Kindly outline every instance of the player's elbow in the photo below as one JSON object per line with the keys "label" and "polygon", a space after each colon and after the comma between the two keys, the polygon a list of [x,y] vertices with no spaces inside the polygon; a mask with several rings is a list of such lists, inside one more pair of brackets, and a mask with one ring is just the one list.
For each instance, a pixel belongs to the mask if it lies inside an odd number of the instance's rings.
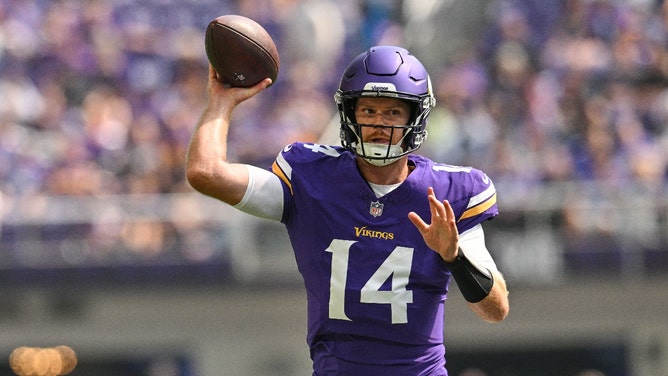
{"label": "player's elbow", "polygon": [[487,322],[496,323],[503,321],[508,316],[510,309],[507,294],[502,295],[493,292],[481,301],[477,303],[469,303],[469,307],[482,319]]}
{"label": "player's elbow", "polygon": [[246,191],[247,185],[244,181],[240,171],[235,172],[229,169],[227,164],[210,164],[194,163],[187,165],[185,170],[186,180],[191,187],[200,193],[217,199],[231,205],[235,205],[241,201]]}
{"label": "player's elbow", "polygon": [[487,304],[483,304],[485,314],[483,317],[486,321],[494,323],[501,322],[508,316],[510,309],[508,294],[509,294],[505,280],[501,274],[497,272],[494,276],[495,282],[493,289],[485,300]]}
{"label": "player's elbow", "polygon": [[471,307],[476,314],[483,320],[490,323],[498,323],[504,320],[507,316],[509,312],[509,309],[507,305],[503,306],[492,305],[488,305],[484,308],[477,306],[479,307]]}
{"label": "player's elbow", "polygon": [[191,187],[196,190],[202,193],[206,193],[210,184],[211,177],[211,173],[207,170],[196,165],[189,164],[186,169],[186,180]]}
{"label": "player's elbow", "polygon": [[497,323],[503,321],[508,316],[509,312],[509,305],[507,301],[501,304],[500,304],[487,312],[486,317],[484,317],[485,321],[492,323]]}

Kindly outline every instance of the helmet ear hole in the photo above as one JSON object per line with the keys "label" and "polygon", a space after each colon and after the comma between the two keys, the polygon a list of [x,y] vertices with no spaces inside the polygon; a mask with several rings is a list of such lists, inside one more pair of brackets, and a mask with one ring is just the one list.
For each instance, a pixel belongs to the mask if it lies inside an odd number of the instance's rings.
{"label": "helmet ear hole", "polygon": [[414,138],[413,139],[413,143],[412,147],[414,148],[418,148],[424,141],[426,141],[428,134],[427,130],[425,130],[420,133],[416,133]]}

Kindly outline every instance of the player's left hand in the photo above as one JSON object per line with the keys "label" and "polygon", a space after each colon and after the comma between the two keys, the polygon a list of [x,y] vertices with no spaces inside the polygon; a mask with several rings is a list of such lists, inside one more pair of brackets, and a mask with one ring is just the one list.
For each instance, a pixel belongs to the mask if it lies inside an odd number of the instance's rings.
{"label": "player's left hand", "polygon": [[436,198],[433,188],[429,186],[427,194],[431,213],[431,223],[426,223],[416,212],[410,212],[408,215],[409,220],[414,224],[424,239],[426,244],[440,255],[442,259],[448,262],[453,262],[458,254],[458,231],[456,225],[456,220],[452,208],[447,200],[441,202]]}

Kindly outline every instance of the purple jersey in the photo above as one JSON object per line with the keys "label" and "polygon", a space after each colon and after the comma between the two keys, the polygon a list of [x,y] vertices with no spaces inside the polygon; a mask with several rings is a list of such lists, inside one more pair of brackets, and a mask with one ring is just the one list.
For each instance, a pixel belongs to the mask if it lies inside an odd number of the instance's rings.
{"label": "purple jersey", "polygon": [[[498,214],[494,185],[485,174],[476,169],[438,164],[418,155],[409,155],[409,164],[415,168],[400,186],[388,194],[378,198],[360,174],[353,154],[339,147],[311,144],[295,143],[286,147],[278,156],[272,168],[284,184],[285,203],[282,222],[286,225],[294,251],[298,268],[304,279],[308,304],[308,340],[316,374],[446,375],[444,364],[443,327],[444,304],[451,275],[438,254],[429,248],[418,231],[408,218],[408,212],[414,211],[428,222],[431,216],[427,196],[427,187],[433,187],[437,198],[449,201],[458,220],[457,225],[460,233]],[[346,370],[347,365],[363,372],[355,373]]]}

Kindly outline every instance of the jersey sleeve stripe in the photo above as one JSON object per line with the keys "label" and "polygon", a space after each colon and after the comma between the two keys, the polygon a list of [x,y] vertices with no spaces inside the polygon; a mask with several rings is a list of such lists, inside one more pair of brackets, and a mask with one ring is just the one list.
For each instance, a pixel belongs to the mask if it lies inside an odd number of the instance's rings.
{"label": "jersey sleeve stripe", "polygon": [[291,180],[292,168],[292,167],[287,161],[283,155],[282,153],[277,155],[277,157],[274,163],[275,164],[282,170],[286,178],[286,179]]}
{"label": "jersey sleeve stripe", "polygon": [[478,215],[484,212],[494,205],[496,204],[497,197],[494,191],[493,195],[486,200],[476,206],[471,207],[470,204],[468,209],[461,215],[458,221]]}
{"label": "jersey sleeve stripe", "polygon": [[496,194],[495,188],[493,184],[491,183],[490,183],[489,187],[482,192],[472,197],[469,201],[468,206],[467,204],[467,209],[474,207],[487,200],[491,197]]}
{"label": "jersey sleeve stripe", "polygon": [[293,192],[292,185],[290,180],[291,176],[291,168],[290,166],[280,154],[272,165],[272,172],[278,176],[288,187],[292,195]]}

